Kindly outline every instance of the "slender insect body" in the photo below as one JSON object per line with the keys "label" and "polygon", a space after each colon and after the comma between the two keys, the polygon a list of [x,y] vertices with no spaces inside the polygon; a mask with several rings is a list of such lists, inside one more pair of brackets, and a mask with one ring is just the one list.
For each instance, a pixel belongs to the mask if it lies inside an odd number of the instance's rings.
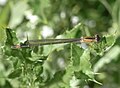
{"label": "slender insect body", "polygon": [[27,38],[27,40],[24,44],[16,45],[11,46],[11,48],[16,49],[23,48],[27,47],[25,48],[35,46],[47,45],[54,44],[69,43],[80,43],[84,42],[85,43],[98,42],[100,41],[100,39],[99,35],[95,35],[95,37],[83,37],[79,38],[67,39],[50,39],[36,40],[28,40]]}

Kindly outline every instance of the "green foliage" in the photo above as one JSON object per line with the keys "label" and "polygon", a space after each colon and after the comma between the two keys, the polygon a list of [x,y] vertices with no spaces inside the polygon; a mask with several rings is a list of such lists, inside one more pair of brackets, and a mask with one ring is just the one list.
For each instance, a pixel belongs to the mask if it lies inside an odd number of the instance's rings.
{"label": "green foliage", "polygon": [[[120,84],[118,79],[120,71],[119,72],[120,54],[120,17],[119,12],[120,14],[120,9],[119,0],[113,1],[115,0],[70,0],[72,1],[66,0],[26,0],[20,1],[16,0],[12,0],[7,2],[4,6],[0,6],[0,66],[0,88],[22,88],[26,87],[33,88],[81,88],[85,87],[96,88],[102,87],[111,88],[119,88]],[[72,43],[70,44],[62,44],[39,46],[27,48],[12,49],[11,46],[18,44],[23,44],[27,41],[19,41],[22,40],[28,40],[23,38],[29,37],[28,39],[57,38],[79,38],[83,36],[90,36],[95,34],[99,34],[101,38],[99,42],[95,43],[87,43],[84,47],[83,44]],[[44,34],[47,34],[51,29],[53,32],[53,34],[45,37],[43,32],[45,28],[50,29]],[[6,25],[11,28],[5,27]]]}
{"label": "green foliage", "polygon": [[[11,15],[9,23],[10,27],[14,28],[15,27],[20,24],[23,20],[24,16],[24,13],[22,12],[26,11],[28,6],[27,6],[26,2],[20,1],[16,3],[11,10]],[[21,8],[22,5],[22,10]],[[17,13],[16,14],[16,12],[17,12]]]}
{"label": "green foliage", "polygon": [[0,28],[0,36],[1,34],[0,39],[0,45],[2,46],[5,42],[7,35],[6,37],[6,33],[4,29],[2,28]]}
{"label": "green foliage", "polygon": [[9,21],[10,13],[10,6],[9,1],[3,8],[0,14],[0,18],[1,18],[0,22],[0,26],[7,26]]}

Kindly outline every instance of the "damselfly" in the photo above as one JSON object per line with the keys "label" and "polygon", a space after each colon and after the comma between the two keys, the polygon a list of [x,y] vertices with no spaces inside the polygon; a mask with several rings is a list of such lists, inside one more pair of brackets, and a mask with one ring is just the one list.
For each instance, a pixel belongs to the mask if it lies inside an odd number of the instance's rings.
{"label": "damselfly", "polygon": [[97,34],[93,37],[87,37],[75,38],[71,39],[73,38],[67,39],[49,39],[35,40],[28,40],[24,43],[23,44],[15,45],[14,45],[10,47],[16,49],[21,48],[26,48],[24,47],[28,48],[26,47],[39,46],[46,45],[55,44],[68,43],[80,43],[85,42],[86,43],[95,42],[99,42],[100,40],[99,34],[98,36]]}

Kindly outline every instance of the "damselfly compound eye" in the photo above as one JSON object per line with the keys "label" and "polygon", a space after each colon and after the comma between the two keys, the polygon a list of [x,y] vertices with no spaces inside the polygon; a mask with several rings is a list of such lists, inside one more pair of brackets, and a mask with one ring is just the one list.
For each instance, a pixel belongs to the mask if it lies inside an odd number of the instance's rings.
{"label": "damselfly compound eye", "polygon": [[95,36],[96,43],[97,42],[99,42],[101,38],[100,37],[97,33]]}

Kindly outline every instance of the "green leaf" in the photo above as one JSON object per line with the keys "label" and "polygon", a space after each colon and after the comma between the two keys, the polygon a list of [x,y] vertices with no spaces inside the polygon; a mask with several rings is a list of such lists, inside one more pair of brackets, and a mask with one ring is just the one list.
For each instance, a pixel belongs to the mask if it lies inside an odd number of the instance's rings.
{"label": "green leaf", "polygon": [[[83,53],[83,49],[78,46],[75,44],[73,44],[72,47],[72,54],[73,66],[75,66],[76,69],[78,70],[78,69],[80,65],[80,58]],[[77,68],[77,67],[78,67],[78,68]]]}
{"label": "green leaf", "polygon": [[61,87],[62,85],[61,84],[63,75],[65,74],[65,71],[59,71],[55,73],[52,79],[47,82],[46,85],[47,86],[51,88],[53,88],[53,85],[54,87],[57,86]]}
{"label": "green leaf", "polygon": [[47,45],[43,46],[43,55],[46,56],[47,56],[55,50],[57,49],[58,50],[63,49],[63,48],[65,44],[56,44],[58,45],[55,44],[53,45]]}
{"label": "green leaf", "polygon": [[33,70],[38,77],[41,73],[42,75],[43,69],[42,65],[37,65],[39,66],[34,66],[34,69]]}
{"label": "green leaf", "polygon": [[106,43],[106,45],[110,47],[113,46],[116,40],[116,37],[113,35],[108,35],[110,36],[106,36],[107,45]]}
{"label": "green leaf", "polygon": [[115,45],[119,45],[120,47],[120,36],[116,39],[115,44]]}
{"label": "green leaf", "polygon": [[74,73],[74,69],[72,65],[70,64],[69,64],[66,69],[65,75],[63,77],[63,81],[68,87],[69,85],[69,83],[72,78],[72,77]]}
{"label": "green leaf", "polygon": [[116,60],[118,56],[119,54],[120,56],[120,46],[116,45],[114,46],[101,58],[94,66],[94,71],[96,72],[100,69],[106,64],[110,63],[112,60]]}
{"label": "green leaf", "polygon": [[4,7],[0,13],[0,26],[7,26],[9,21],[10,15],[10,9],[9,0],[8,2]]}
{"label": "green leaf", "polygon": [[87,75],[91,78],[92,78],[93,80],[94,76],[91,66],[92,66],[90,62],[90,51],[89,50],[85,50],[81,57],[80,58],[80,67],[81,71]]}
{"label": "green leaf", "polygon": [[5,85],[1,87],[4,88],[13,88],[13,87],[10,82],[11,81],[6,80],[5,83]]}
{"label": "green leaf", "polygon": [[2,44],[3,46],[7,38],[6,34],[5,29],[0,27],[0,47]]}
{"label": "green leaf", "polygon": [[79,85],[80,87],[84,87],[84,85],[86,85],[88,81],[89,78],[90,80],[90,77],[81,71],[77,71],[79,72],[74,72],[75,78],[79,80],[80,80]]}
{"label": "green leaf", "polygon": [[22,69],[16,69],[11,73],[10,73],[8,77],[12,79],[20,76],[22,72]]}
{"label": "green leaf", "polygon": [[[0,63],[0,86],[6,85],[5,84],[5,70],[4,65],[1,61]],[[1,56],[0,59],[1,60]]]}
{"label": "green leaf", "polygon": [[13,41],[12,30],[8,28],[6,28],[6,34],[7,36],[6,45],[13,45]]}
{"label": "green leaf", "polygon": [[82,36],[81,33],[82,35],[80,28],[82,25],[82,23],[78,23],[80,24],[77,24],[74,28],[69,31],[67,31],[62,35],[66,38],[73,38]]}
{"label": "green leaf", "polygon": [[76,78],[79,79],[84,80],[84,81],[90,77],[81,71],[78,72],[74,72]]}
{"label": "green leaf", "polygon": [[6,28],[6,34],[7,38],[6,41],[6,45],[9,45],[10,46],[18,43],[17,36],[16,38],[16,33],[11,29],[10,28]]}
{"label": "green leaf", "polygon": [[18,41],[17,40],[15,32],[10,29],[11,28],[7,28],[5,29],[6,31],[6,35],[7,37],[4,48],[5,52],[6,55],[11,56],[11,55],[16,56],[20,54],[20,50],[19,52],[16,48],[16,50],[11,49],[11,46],[15,44],[17,44]]}

